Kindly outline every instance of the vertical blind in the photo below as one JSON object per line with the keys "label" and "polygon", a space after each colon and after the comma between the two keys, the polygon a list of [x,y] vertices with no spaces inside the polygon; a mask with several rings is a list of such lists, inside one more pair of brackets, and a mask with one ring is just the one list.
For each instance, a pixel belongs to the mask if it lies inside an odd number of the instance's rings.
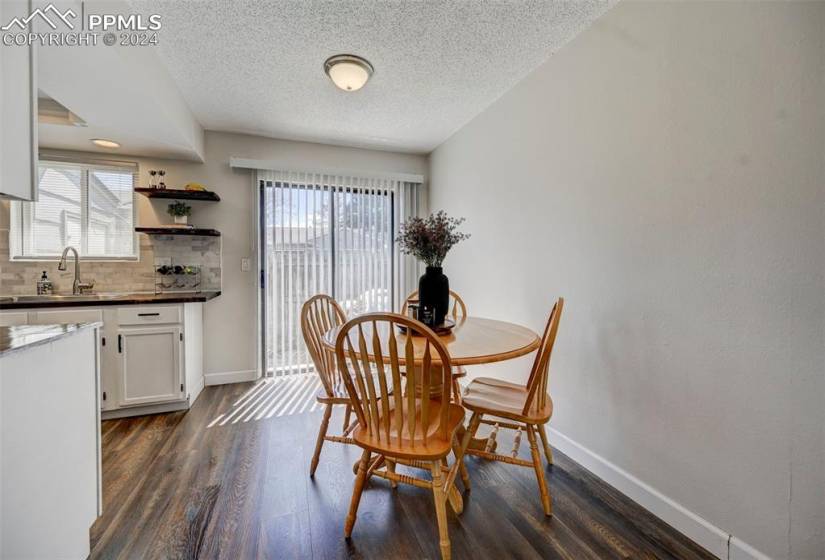
{"label": "vertical blind", "polygon": [[267,371],[279,375],[309,371],[313,367],[300,332],[300,310],[304,302],[314,294],[325,293],[334,296],[349,316],[371,311],[387,311],[399,308],[401,299],[409,290],[409,278],[415,278],[416,265],[397,251],[395,240],[398,224],[408,216],[418,212],[418,184],[388,179],[309,173],[260,171],[262,232],[262,261],[264,277],[264,333]]}

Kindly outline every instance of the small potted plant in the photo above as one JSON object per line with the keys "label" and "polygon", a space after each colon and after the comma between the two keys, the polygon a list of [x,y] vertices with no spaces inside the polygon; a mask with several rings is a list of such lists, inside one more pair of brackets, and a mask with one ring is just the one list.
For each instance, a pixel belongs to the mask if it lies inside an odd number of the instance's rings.
{"label": "small potted plant", "polygon": [[179,201],[175,201],[174,203],[168,205],[167,211],[174,219],[175,224],[187,225],[187,217],[191,214],[191,206]]}
{"label": "small potted plant", "polygon": [[432,311],[432,326],[441,325],[448,311],[449,303],[449,279],[443,274],[442,263],[448,252],[454,245],[469,238],[470,234],[459,232],[458,228],[466,219],[450,217],[442,210],[430,215],[426,218],[413,217],[401,224],[398,242],[402,253],[412,255],[426,264],[426,271],[419,281],[419,297],[421,309]]}

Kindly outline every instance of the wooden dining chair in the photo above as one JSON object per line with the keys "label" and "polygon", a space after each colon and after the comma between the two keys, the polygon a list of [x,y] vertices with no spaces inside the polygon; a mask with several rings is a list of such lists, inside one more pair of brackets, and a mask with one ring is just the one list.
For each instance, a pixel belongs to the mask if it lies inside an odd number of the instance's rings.
{"label": "wooden dining chair", "polygon": [[[552,416],[553,402],[547,391],[549,364],[564,303],[563,298],[559,298],[552,309],[526,385],[522,385],[485,377],[474,379],[465,390],[462,401],[463,406],[473,413],[467,431],[473,436],[481,423],[495,426],[494,433],[501,427],[517,431],[512,452],[508,456],[493,452],[489,445],[484,449],[469,449],[468,453],[489,459],[527,467],[534,467],[545,514],[552,515],[551,499],[547,487],[543,467],[536,440],[536,431],[540,435],[548,462],[553,464],[544,426]],[[526,432],[530,444],[532,461],[523,460],[517,457],[522,432]],[[488,441],[496,441],[492,433]]]}
{"label": "wooden dining chair", "polygon": [[[449,291],[451,305],[448,306],[448,311],[447,316],[450,317],[457,322],[461,319],[467,316],[467,308],[465,303],[458,293],[452,290]],[[402,315],[407,315],[408,306],[413,301],[417,301],[419,292],[415,290],[409,294],[402,305],[401,312]]]}
{"label": "wooden dining chair", "polygon": [[[322,385],[316,395],[316,401],[324,405],[324,412],[310,466],[310,476],[314,476],[318,465],[321,451],[324,441],[330,441],[342,443],[354,443],[350,435],[356,423],[350,424],[351,408],[349,396],[338,372],[334,353],[323,346],[322,339],[329,330],[346,322],[346,316],[340,305],[330,296],[323,294],[317,294],[305,302],[301,312],[301,327],[304,340]],[[344,417],[343,436],[326,435],[333,409],[337,405],[346,405]]]}
{"label": "wooden dining chair", "polygon": [[[457,292],[450,290],[450,302],[447,317],[451,318],[457,323],[468,316],[466,304]],[[453,394],[456,401],[460,403],[461,395],[461,387],[457,379],[467,376],[467,369],[463,366],[453,366],[452,373]],[[407,315],[408,307],[411,302],[418,300],[418,290],[415,290],[408,295],[403,304],[401,310],[401,315]]]}
{"label": "wooden dining chair", "polygon": [[[420,322],[399,314],[373,313],[359,316],[345,323],[339,331],[335,344],[338,367],[349,395],[358,423],[353,433],[354,443],[363,448],[345,526],[345,536],[350,539],[364,485],[369,476],[377,476],[389,480],[393,485],[399,482],[433,490],[442,559],[450,559],[450,544],[447,526],[446,503],[450,503],[457,514],[464,507],[453,483],[469,440],[466,433],[460,444],[455,434],[464,417],[464,409],[451,401],[450,358],[445,346],[434,332]],[[394,472],[396,464],[430,470],[431,480]],[[443,464],[451,452],[456,456],[452,465]],[[430,387],[440,387],[440,393],[432,397]],[[401,373],[401,368],[410,364],[417,367],[407,367],[406,379]],[[400,333],[398,327],[406,329],[407,334]],[[419,383],[424,391],[415,391]]]}

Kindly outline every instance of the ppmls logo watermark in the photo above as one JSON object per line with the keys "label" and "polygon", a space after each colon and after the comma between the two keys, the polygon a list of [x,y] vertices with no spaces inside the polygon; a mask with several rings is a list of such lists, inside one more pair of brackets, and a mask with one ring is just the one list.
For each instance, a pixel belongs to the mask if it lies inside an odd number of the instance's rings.
{"label": "ppmls logo watermark", "polygon": [[85,13],[85,3],[81,3],[81,14],[79,15],[72,9],[61,10],[52,3],[43,8],[37,8],[25,17],[14,17],[4,25],[0,25],[3,46],[25,46],[36,44],[47,46],[95,46],[101,43],[107,46],[147,46],[156,45],[158,41],[157,33],[162,27],[161,16],[155,13],[147,16],[136,14],[111,14]]}

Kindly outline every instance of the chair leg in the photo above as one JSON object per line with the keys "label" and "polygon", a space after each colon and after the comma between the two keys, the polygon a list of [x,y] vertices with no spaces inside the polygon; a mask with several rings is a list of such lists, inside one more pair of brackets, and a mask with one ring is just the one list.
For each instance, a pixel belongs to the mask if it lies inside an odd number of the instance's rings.
{"label": "chair leg", "polygon": [[345,537],[350,538],[356,519],[359,504],[367,476],[367,469],[370,456],[370,451],[364,450],[359,463],[358,472],[356,477],[348,514],[345,523]]}
{"label": "chair leg", "polygon": [[[476,434],[481,422],[483,415],[477,412],[474,412],[464,432],[461,442],[462,461],[463,463],[463,456],[466,455],[468,449],[471,445],[477,445],[478,440],[475,439]],[[469,490],[470,486],[467,486],[467,490]],[[469,478],[468,476],[467,482],[469,482]]]}
{"label": "chair leg", "polygon": [[449,560],[451,556],[451,552],[447,522],[446,503],[446,496],[443,485],[444,481],[442,474],[440,461],[432,461],[431,466],[433,495],[435,504],[439,535],[439,541],[442,559]]}
{"label": "chair leg", "polygon": [[446,492],[447,500],[456,515],[461,515],[463,512],[463,500],[462,496],[458,491],[457,487],[453,481],[447,487],[446,482],[449,477],[444,477],[442,474],[442,488],[446,487],[447,488]]}
{"label": "chair leg", "polygon": [[461,388],[457,378],[453,377],[452,380],[452,390],[454,394],[453,400],[457,404],[461,404]]}
{"label": "chair leg", "polygon": [[470,490],[470,480],[468,472],[463,460],[463,452],[456,436],[453,437],[453,451],[455,456],[455,460],[459,462],[459,473],[461,477],[463,486],[464,486],[465,490]]}
{"label": "chair leg", "polygon": [[545,426],[542,424],[537,426],[538,431],[543,445],[545,456],[549,465],[553,465],[553,458],[552,451],[550,447],[545,429]]}
{"label": "chair leg", "polygon": [[[395,461],[393,461],[387,458],[386,461],[386,467],[388,472],[392,473],[396,473],[396,465]],[[398,483],[394,480],[389,481],[392,489],[398,488]]]}
{"label": "chair leg", "polygon": [[[451,484],[447,490],[447,497],[454,512],[460,515],[463,510],[463,500],[455,485]],[[444,469],[449,469],[449,463],[446,456],[441,459],[441,464]]]}
{"label": "chair leg", "polygon": [[323,417],[318,434],[314,453],[311,461],[310,470],[310,476],[313,477],[319,462],[320,453],[324,442],[330,419],[333,405],[328,403],[325,408]]}
{"label": "chair leg", "polygon": [[479,426],[480,426],[483,415],[477,412],[472,415],[464,434],[462,442],[462,450],[465,452],[475,438]]}
{"label": "chair leg", "polygon": [[533,463],[541,496],[542,504],[546,516],[552,516],[552,507],[549,493],[547,487],[544,473],[544,469],[536,440],[535,429],[533,425],[527,425],[527,433],[530,445]]}
{"label": "chair leg", "polygon": [[342,427],[343,432],[346,432],[350,424],[350,423],[352,408],[351,404],[347,404],[346,406],[343,425],[343,429]]}

